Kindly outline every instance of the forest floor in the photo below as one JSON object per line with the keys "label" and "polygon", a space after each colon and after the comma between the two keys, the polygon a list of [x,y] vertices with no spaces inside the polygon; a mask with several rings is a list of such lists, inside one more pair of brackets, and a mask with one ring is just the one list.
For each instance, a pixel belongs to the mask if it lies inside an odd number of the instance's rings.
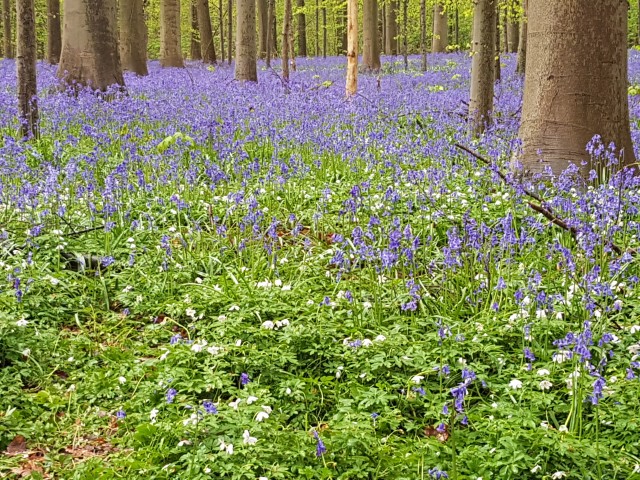
{"label": "forest floor", "polygon": [[[495,122],[479,141],[468,137],[466,121],[470,62],[467,54],[430,55],[428,72],[420,72],[416,57],[405,72],[401,59],[384,58],[381,78],[361,75],[358,97],[344,101],[344,59],[299,59],[287,95],[279,76],[261,66],[259,84],[237,84],[231,68],[191,65],[185,70],[161,69],[153,62],[149,77],[126,76],[128,94],[107,101],[86,93],[74,97],[55,91],[54,67],[39,65],[42,138],[35,142],[16,141],[15,64],[0,62],[0,251],[0,446],[0,477],[30,478],[403,479],[443,478],[464,479],[640,479],[640,319],[640,270],[635,255],[615,252],[638,247],[640,198],[638,181],[615,173],[592,185],[572,185],[567,178],[531,185],[549,210],[578,230],[574,237],[531,209],[521,186],[499,178],[515,151],[522,87],[511,56],[503,56],[503,79],[496,87]],[[640,101],[631,95],[632,136],[640,146]],[[630,84],[640,85],[640,55],[631,52]],[[457,143],[485,156],[490,167],[457,147]]]}

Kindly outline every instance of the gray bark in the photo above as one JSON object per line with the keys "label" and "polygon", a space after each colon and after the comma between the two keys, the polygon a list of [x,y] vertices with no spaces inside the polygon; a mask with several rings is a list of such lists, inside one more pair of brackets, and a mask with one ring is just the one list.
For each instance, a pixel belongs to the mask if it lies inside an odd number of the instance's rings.
{"label": "gray bark", "polygon": [[213,36],[209,4],[209,0],[197,0],[197,13],[200,38],[201,56],[203,62],[211,64],[215,64],[217,61],[214,41]]}
{"label": "gray bark", "polygon": [[258,32],[258,46],[259,58],[263,59],[266,57],[267,47],[267,43],[269,35],[268,14],[269,0],[257,0],[257,10]]}
{"label": "gray bark", "polygon": [[391,55],[398,55],[398,42],[397,38],[398,34],[397,21],[397,9],[398,7],[397,0],[391,0],[387,5],[385,11],[386,35],[385,39],[386,43],[385,48],[386,52]]}
{"label": "gray bark", "polygon": [[19,110],[19,117],[21,125],[21,133],[23,137],[38,137],[38,111],[36,81],[36,42],[35,9],[34,0],[17,0],[17,75]]}
{"label": "gray bark", "polygon": [[145,20],[143,0],[119,0],[119,39],[120,57],[122,68],[135,73],[140,76],[144,76],[148,74],[147,63],[147,29]]}
{"label": "gray bark", "polygon": [[235,76],[235,80],[257,82],[257,63],[256,28],[256,7],[255,0],[237,0],[236,43],[236,53]]}
{"label": "gray bark", "polygon": [[437,3],[434,7],[434,23],[433,32],[432,53],[441,53],[445,52],[448,45],[448,14],[444,7],[441,3]]}
{"label": "gray bark", "polygon": [[180,0],[160,0],[160,63],[162,67],[184,67],[184,62],[181,49],[180,7]]}
{"label": "gray bark", "polygon": [[379,42],[378,35],[378,7],[377,0],[364,0],[363,7],[363,68],[367,71],[371,71],[375,72],[379,71],[381,67]]}
{"label": "gray bark", "polygon": [[3,0],[3,26],[4,48],[4,58],[14,58],[14,54],[12,38],[11,11],[12,6],[10,0]]}
{"label": "gray bark", "polygon": [[523,9],[524,13],[520,24],[520,28],[518,48],[517,61],[516,72],[520,74],[524,74],[526,66],[527,43],[528,31],[528,21],[527,17],[528,13],[528,0],[523,0]]}
{"label": "gray bark", "polygon": [[482,134],[490,117],[490,113],[493,107],[494,83],[494,58],[496,30],[496,6],[497,0],[477,0],[474,7],[473,16],[472,61],[469,113],[471,132],[476,136]]}
{"label": "gray bark", "polygon": [[297,0],[297,6],[299,10],[297,16],[297,36],[298,50],[297,55],[301,57],[307,57],[307,49],[306,26],[306,16],[303,10],[305,7],[305,0]]}
{"label": "gray bark", "polygon": [[61,33],[60,10],[60,0],[47,0],[47,60],[52,64],[56,64],[59,62],[62,45]]}

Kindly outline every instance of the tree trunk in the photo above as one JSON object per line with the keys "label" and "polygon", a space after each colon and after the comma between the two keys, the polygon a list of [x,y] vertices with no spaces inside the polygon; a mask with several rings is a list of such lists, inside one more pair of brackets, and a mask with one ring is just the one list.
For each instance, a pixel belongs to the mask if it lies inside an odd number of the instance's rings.
{"label": "tree trunk", "polygon": [[324,2],[327,0],[323,0],[322,14],[323,22],[323,43],[322,52],[323,58],[326,58],[327,54],[327,12],[326,7]]}
{"label": "tree trunk", "polygon": [[121,67],[116,30],[116,0],[103,0],[99,3],[92,0],[64,0],[63,29],[63,43],[57,76],[72,86],[78,85],[89,86],[95,90],[105,91],[108,87],[115,84],[124,86],[124,80]]}
{"label": "tree trunk", "polygon": [[387,42],[386,37],[387,33],[386,32],[386,6],[383,2],[381,9],[379,9],[380,16],[381,22],[381,33],[382,37],[381,46],[381,53],[385,55],[388,54],[386,47]]}
{"label": "tree trunk", "polygon": [[496,14],[495,19],[496,23],[495,36],[494,66],[494,81],[499,82],[501,79],[501,66],[500,62],[501,60],[500,55],[501,51],[500,32],[500,11],[499,2],[496,5]]}
{"label": "tree trunk", "polygon": [[[508,53],[509,44],[508,33],[508,19],[509,15],[508,10],[508,6],[504,11],[502,26],[503,43],[502,47],[504,53]],[[500,11],[498,6],[498,20],[500,17]],[[500,31],[500,28],[497,29]]]}
{"label": "tree trunk", "polygon": [[584,148],[596,134],[601,135],[605,146],[614,141],[618,152],[623,151],[622,165],[630,165],[636,163],[630,134],[627,81],[627,2],[619,0],[600,0],[596,2],[577,0],[538,0],[529,4],[528,17],[531,42],[527,45],[528,51],[522,118],[519,133],[522,144],[521,163],[529,173],[544,173],[548,168],[557,176],[573,162],[585,178],[594,165],[581,163],[591,158]]}
{"label": "tree trunk", "polygon": [[516,72],[520,74],[525,74],[527,46],[528,28],[528,0],[523,0],[523,14],[520,25],[520,29],[519,38],[517,60]]}
{"label": "tree trunk", "polygon": [[180,0],[160,0],[160,63],[162,67],[184,67],[184,62],[181,50],[180,15]]}
{"label": "tree trunk", "polygon": [[143,0],[119,0],[119,49],[120,59],[123,70],[131,71],[141,76],[145,76],[148,74],[147,63],[147,29],[145,21]]}
{"label": "tree trunk", "polygon": [[397,7],[398,5],[397,0],[392,0],[387,4],[385,13],[386,33],[386,46],[385,48],[388,54],[393,55],[398,55],[398,43],[397,36],[398,38],[397,19]]}
{"label": "tree trunk", "polygon": [[233,0],[228,0],[228,16],[227,35],[228,43],[227,41],[228,47],[228,64],[231,65],[233,56],[233,46],[232,48],[233,42]]}
{"label": "tree trunk", "polygon": [[274,12],[274,1],[268,0],[267,17],[267,24],[268,28],[266,46],[265,59],[267,68],[271,68],[272,44],[271,26],[273,22]]}
{"label": "tree trunk", "polygon": [[434,13],[433,11],[434,18],[432,50],[433,53],[441,53],[445,52],[448,45],[448,14],[444,7],[441,3],[437,3],[434,7]]}
{"label": "tree trunk", "polygon": [[305,0],[297,0],[297,6],[299,10],[297,16],[297,29],[298,51],[298,56],[303,57],[307,57],[307,50],[306,27],[306,16],[304,12],[305,4]]}
{"label": "tree trunk", "polygon": [[272,19],[270,26],[271,46],[271,52],[272,57],[277,57],[278,46],[277,23],[277,19],[276,0],[269,0],[271,5],[272,11],[273,12]]}
{"label": "tree trunk", "polygon": [[288,92],[289,70],[289,61],[290,47],[292,43],[290,38],[292,31],[291,25],[292,21],[292,0],[284,0],[283,30],[282,47],[282,72],[283,78],[286,83],[286,89]]}
{"label": "tree trunk", "polygon": [[459,11],[456,5],[455,12],[454,35],[455,38],[456,50],[460,50],[459,28]]}
{"label": "tree trunk", "polygon": [[269,2],[268,0],[257,0],[257,10],[258,32],[258,48],[259,58],[263,59],[266,57],[268,36],[269,36],[268,12]]}
{"label": "tree trunk", "polygon": [[358,0],[347,0],[347,66],[346,89],[346,97],[349,98],[355,95],[357,92],[358,58]]}
{"label": "tree trunk", "polygon": [[47,0],[47,60],[52,64],[56,64],[59,62],[62,45],[60,15],[60,0]]}
{"label": "tree trunk", "polygon": [[223,0],[219,0],[218,3],[219,27],[220,31],[219,32],[220,37],[221,55],[221,62],[224,62],[225,56],[225,51],[224,28],[223,5]]}
{"label": "tree trunk", "polygon": [[364,0],[363,5],[363,68],[367,71],[371,71],[375,72],[379,71],[381,66],[379,46],[378,45],[378,30],[377,25],[378,9],[377,0]]}
{"label": "tree trunk", "polygon": [[337,45],[338,45],[337,51],[337,55],[348,55],[348,0],[345,4],[345,9],[339,13],[340,21],[336,23],[336,32],[338,39]]}
{"label": "tree trunk", "polygon": [[200,37],[201,55],[203,63],[216,64],[217,60],[213,36],[209,4],[209,0],[197,0],[197,14]]}
{"label": "tree trunk", "polygon": [[4,58],[14,58],[14,55],[12,39],[11,11],[12,6],[10,0],[3,0],[3,26],[4,48]]}
{"label": "tree trunk", "polygon": [[403,51],[404,69],[408,71],[408,0],[403,0]]}
{"label": "tree trunk", "polygon": [[190,9],[191,15],[190,46],[190,58],[193,60],[202,60],[202,53],[201,49],[199,27],[197,11],[197,4],[198,0],[191,0],[191,5]]}
{"label": "tree trunk", "polygon": [[17,0],[17,73],[19,116],[22,137],[38,137],[38,113],[36,79],[36,42],[35,9],[34,0]]}
{"label": "tree trunk", "polygon": [[469,115],[471,131],[474,136],[482,134],[490,117],[490,113],[493,107],[494,83],[494,62],[496,18],[496,8],[497,0],[477,0],[474,6],[473,17],[473,25],[471,83],[469,109]]}
{"label": "tree trunk", "polygon": [[237,0],[236,47],[235,79],[242,81],[250,81],[257,82],[257,66],[256,29],[256,7],[255,0]]}
{"label": "tree trunk", "polygon": [[512,1],[509,6],[508,12],[507,29],[507,46],[508,52],[513,53],[517,52],[519,41],[519,36],[520,26],[515,16],[516,15],[515,8],[515,1]]}
{"label": "tree trunk", "polygon": [[320,56],[320,23],[319,19],[320,13],[319,0],[316,0],[315,5],[315,56],[318,57]]}
{"label": "tree trunk", "polygon": [[426,0],[421,0],[420,5],[420,39],[421,61],[421,70],[426,72],[427,68],[427,53],[426,38],[427,34],[426,23]]}

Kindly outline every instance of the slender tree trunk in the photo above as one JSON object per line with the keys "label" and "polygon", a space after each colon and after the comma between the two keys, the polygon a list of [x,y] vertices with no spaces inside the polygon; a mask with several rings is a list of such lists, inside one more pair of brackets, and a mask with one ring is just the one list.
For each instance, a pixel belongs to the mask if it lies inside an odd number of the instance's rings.
{"label": "slender tree trunk", "polygon": [[273,22],[274,10],[274,2],[270,0],[268,1],[267,16],[267,22],[268,28],[266,46],[265,59],[267,68],[271,68],[272,47],[272,43],[271,26]]}
{"label": "slender tree trunk", "polygon": [[62,45],[60,15],[60,0],[47,0],[47,60],[52,64],[56,64],[59,62]]}
{"label": "slender tree trunk", "polygon": [[228,43],[227,41],[228,47],[228,64],[231,65],[233,56],[233,0],[228,0],[228,16],[227,35]]}
{"label": "slender tree trunk", "polygon": [[527,48],[528,26],[528,0],[523,0],[523,16],[521,20],[520,27],[520,31],[518,47],[517,61],[516,72],[520,74],[525,74],[526,60]]}
{"label": "slender tree trunk", "polygon": [[637,31],[638,29],[637,36],[637,44],[640,45],[640,0],[638,0],[637,5],[638,9],[637,18]]}
{"label": "slender tree trunk", "polygon": [[455,16],[454,34],[456,46],[456,50],[460,50],[459,28],[459,10],[457,6],[457,2],[456,1]]}
{"label": "slender tree trunk", "polygon": [[148,74],[147,63],[147,29],[145,21],[143,0],[119,0],[119,50],[121,65],[123,70],[131,71],[141,76],[145,76]]}
{"label": "slender tree trunk", "polygon": [[[293,4],[291,4],[290,12],[290,16],[288,24],[289,31],[288,36],[289,45],[288,43],[289,61],[291,71],[296,71],[297,67],[296,66],[296,58],[294,45],[293,22]],[[286,1],[292,1],[288,0]]]}
{"label": "slender tree trunk", "polygon": [[426,72],[427,68],[427,56],[426,37],[427,33],[426,24],[426,0],[420,0],[420,39],[421,61],[421,70]]}
{"label": "slender tree trunk", "polygon": [[323,22],[323,43],[322,52],[323,58],[326,58],[327,54],[327,10],[325,4],[325,0],[323,0],[322,14]]}
{"label": "slender tree trunk", "polygon": [[397,38],[398,34],[397,23],[397,7],[398,5],[397,0],[391,0],[387,5],[385,13],[386,33],[386,50],[389,55],[398,55],[398,42]]}
{"label": "slender tree trunk", "polygon": [[113,85],[125,86],[121,67],[116,29],[117,19],[116,0],[102,0],[98,3],[93,0],[64,0],[63,29],[63,43],[57,76],[71,86],[80,85],[103,91]]}
{"label": "slender tree trunk", "polygon": [[592,168],[602,168],[583,162],[590,159],[585,147],[597,133],[601,135],[605,146],[614,141],[618,152],[623,151],[622,165],[630,165],[636,162],[630,132],[627,83],[627,2],[616,0],[600,0],[596,2],[577,0],[538,0],[529,2],[528,18],[530,31],[522,119],[519,134],[522,144],[521,162],[529,173],[544,173],[548,168],[557,176],[573,162],[586,178]]}
{"label": "slender tree trunk", "polygon": [[201,56],[204,63],[214,64],[217,63],[217,59],[214,42],[212,28],[209,4],[209,0],[197,0],[197,12],[199,31],[200,36]]}
{"label": "slender tree trunk", "polygon": [[271,5],[273,14],[271,23],[270,27],[270,31],[272,52],[272,57],[277,57],[278,45],[277,22],[276,0],[269,0]]}
{"label": "slender tree trunk", "polygon": [[259,58],[264,59],[266,56],[267,45],[269,29],[268,20],[268,8],[269,0],[257,0],[257,10],[258,32],[258,48]]}
{"label": "slender tree trunk", "polygon": [[3,26],[4,48],[4,58],[14,58],[14,53],[12,40],[12,36],[11,13],[12,5],[10,0],[3,0]]}
{"label": "slender tree trunk", "polygon": [[507,40],[508,50],[511,54],[517,52],[519,42],[519,38],[520,26],[517,20],[515,14],[516,4],[515,0],[512,0],[509,6],[509,13],[507,25]]}
{"label": "slender tree trunk", "polygon": [[297,5],[299,10],[297,16],[297,28],[298,52],[298,56],[303,57],[307,57],[307,50],[306,27],[306,16],[304,12],[305,4],[305,0],[297,0]]}
{"label": "slender tree trunk", "polygon": [[358,59],[358,0],[347,0],[347,67],[346,90],[346,97],[349,98],[353,96],[357,93]]}
{"label": "slender tree trunk", "polygon": [[386,6],[383,2],[381,9],[379,9],[381,21],[381,32],[382,37],[381,48],[382,54],[386,55],[388,52],[386,48],[387,43],[386,36],[387,35],[386,28]]}
{"label": "slender tree trunk", "polygon": [[218,3],[219,27],[220,42],[221,50],[221,62],[224,62],[225,56],[225,51],[224,28],[223,5],[223,0],[219,0]]}
{"label": "slender tree trunk", "polygon": [[[503,42],[502,48],[504,53],[509,53],[509,48],[508,25],[509,9],[504,7],[504,11],[502,27]],[[498,6],[498,20],[500,17],[500,11]],[[497,30],[500,31],[500,28]]]}
{"label": "slender tree trunk", "polygon": [[191,16],[190,44],[190,58],[193,60],[202,60],[202,52],[201,48],[199,26],[197,10],[197,2],[200,0],[191,0],[191,4],[190,8]]}
{"label": "slender tree trunk", "polygon": [[160,0],[160,63],[162,67],[184,67],[184,62],[181,49],[180,16],[180,0]]}
{"label": "slender tree trunk", "polygon": [[17,0],[17,77],[19,112],[19,118],[21,125],[21,137],[38,137],[38,111],[36,81],[36,42],[35,9],[34,0]]}
{"label": "slender tree trunk", "polygon": [[284,14],[283,23],[282,46],[282,72],[283,78],[286,83],[287,92],[289,88],[288,84],[289,78],[289,59],[290,47],[292,43],[290,38],[292,27],[291,29],[292,17],[292,0],[284,0]]}
{"label": "slender tree trunk", "polygon": [[377,13],[378,9],[377,0],[364,0],[363,5],[363,68],[367,71],[372,71],[376,72],[380,70],[381,64],[378,43]]}
{"label": "slender tree trunk", "polygon": [[337,27],[337,31],[339,43],[337,54],[340,55],[348,55],[348,0],[346,1],[345,8],[340,15],[340,21],[336,23]]}
{"label": "slender tree trunk", "polygon": [[433,16],[434,16],[432,50],[433,53],[441,53],[445,52],[448,45],[448,13],[444,6],[440,3],[436,3],[434,7]]}
{"label": "slender tree trunk", "polygon": [[500,14],[499,2],[496,2],[496,14],[495,19],[496,23],[495,36],[494,66],[494,80],[498,83],[501,79],[501,60],[500,55],[501,51],[500,38]]}
{"label": "slender tree trunk", "polygon": [[235,80],[257,82],[257,58],[256,35],[256,5],[255,0],[237,0],[236,49]]}
{"label": "slender tree trunk", "polygon": [[403,0],[403,54],[404,66],[405,70],[408,70],[408,10],[408,0]]}
{"label": "slender tree trunk", "polygon": [[319,0],[316,0],[315,5],[315,56],[318,57],[320,56],[320,24],[319,17],[320,15]]}
{"label": "slender tree trunk", "polygon": [[494,83],[494,67],[496,28],[496,8],[497,0],[477,0],[474,7],[473,16],[473,28],[471,82],[469,109],[469,115],[472,133],[477,136],[483,133],[490,118],[490,113],[493,107]]}

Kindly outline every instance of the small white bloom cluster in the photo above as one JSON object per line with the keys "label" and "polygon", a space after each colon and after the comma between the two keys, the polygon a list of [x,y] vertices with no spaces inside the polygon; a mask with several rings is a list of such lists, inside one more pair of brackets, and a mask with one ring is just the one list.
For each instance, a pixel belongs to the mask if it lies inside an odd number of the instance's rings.
{"label": "small white bloom cluster", "polygon": [[261,328],[269,330],[276,330],[290,325],[290,321],[287,319],[282,319],[284,320],[279,320],[275,322],[269,320],[262,323]]}

